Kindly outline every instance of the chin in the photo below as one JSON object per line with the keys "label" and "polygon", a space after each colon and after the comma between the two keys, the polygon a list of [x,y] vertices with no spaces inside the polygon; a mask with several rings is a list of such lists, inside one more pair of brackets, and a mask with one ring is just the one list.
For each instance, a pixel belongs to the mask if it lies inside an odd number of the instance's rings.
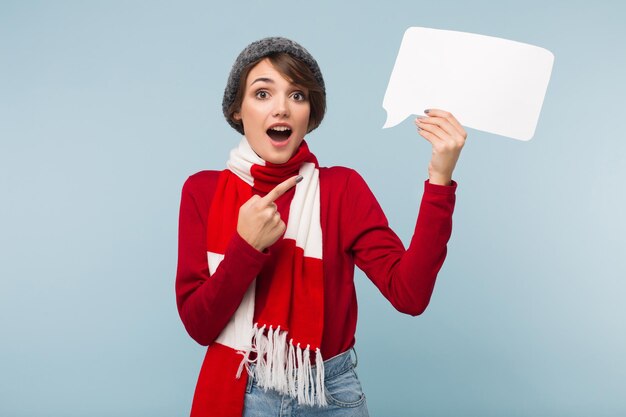
{"label": "chin", "polygon": [[276,165],[282,164],[286,163],[289,159],[290,158],[277,157],[275,158],[271,158],[265,159],[266,161]]}
{"label": "chin", "polygon": [[273,164],[283,164],[287,162],[296,151],[292,149],[284,149],[284,152],[278,152],[273,149],[265,155],[262,159]]}

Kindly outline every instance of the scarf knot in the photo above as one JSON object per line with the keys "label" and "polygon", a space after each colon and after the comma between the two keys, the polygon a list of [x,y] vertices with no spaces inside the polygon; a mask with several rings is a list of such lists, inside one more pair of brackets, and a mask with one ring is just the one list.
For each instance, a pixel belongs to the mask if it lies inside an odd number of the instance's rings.
{"label": "scarf knot", "polygon": [[303,140],[300,146],[288,161],[282,164],[275,164],[265,161],[254,152],[244,136],[239,145],[231,151],[229,160],[227,164],[228,169],[234,173],[256,191],[266,194],[282,182],[293,176],[298,174],[303,163],[309,162],[314,163],[316,169],[319,167],[316,157],[310,151],[307,143]]}

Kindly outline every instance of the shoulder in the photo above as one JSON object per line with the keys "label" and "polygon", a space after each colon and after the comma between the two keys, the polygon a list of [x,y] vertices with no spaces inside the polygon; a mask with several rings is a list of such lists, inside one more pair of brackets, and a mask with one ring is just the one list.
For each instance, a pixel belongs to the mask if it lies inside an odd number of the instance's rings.
{"label": "shoulder", "polygon": [[366,206],[370,204],[375,198],[371,190],[361,175],[355,169],[342,166],[327,167],[320,168],[320,191],[322,195],[322,200],[327,204],[350,208],[349,210],[345,210],[346,213],[351,212],[355,204]]}
{"label": "shoulder", "polygon": [[189,176],[182,187],[181,206],[188,207],[195,206],[199,212],[205,212],[207,211],[215,192],[219,176],[222,171],[206,170],[205,171],[201,171]]}
{"label": "shoulder", "polygon": [[370,190],[361,174],[355,170],[355,169],[343,166],[333,166],[331,167],[320,167],[320,183],[332,188],[338,187],[345,188],[349,191],[359,191],[365,189]]}
{"label": "shoulder", "polygon": [[343,166],[334,166],[330,167],[319,167],[320,181],[328,184],[339,185],[348,185],[355,180],[362,180],[361,176],[355,169]]}
{"label": "shoulder", "polygon": [[186,180],[183,185],[183,193],[189,193],[194,194],[198,192],[205,192],[214,188],[219,176],[222,171],[210,170],[203,170],[189,176]]}

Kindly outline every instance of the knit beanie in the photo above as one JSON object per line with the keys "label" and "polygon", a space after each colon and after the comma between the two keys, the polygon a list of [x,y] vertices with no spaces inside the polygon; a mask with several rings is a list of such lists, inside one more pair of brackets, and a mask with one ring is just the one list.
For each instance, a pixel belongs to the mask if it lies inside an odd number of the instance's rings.
{"label": "knit beanie", "polygon": [[244,133],[242,126],[235,123],[229,117],[228,110],[234,101],[239,87],[240,79],[242,70],[248,65],[256,61],[275,53],[284,52],[301,61],[308,66],[320,86],[325,94],[325,84],[319,67],[316,61],[306,49],[294,41],[281,37],[267,37],[249,44],[239,55],[232,67],[224,93],[222,106],[224,115],[229,124],[236,130],[243,135]]}

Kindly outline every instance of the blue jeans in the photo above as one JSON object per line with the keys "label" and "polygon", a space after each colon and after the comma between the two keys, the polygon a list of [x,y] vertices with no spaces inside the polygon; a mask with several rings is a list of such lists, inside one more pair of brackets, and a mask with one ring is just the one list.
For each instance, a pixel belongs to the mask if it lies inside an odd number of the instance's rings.
{"label": "blue jeans", "polygon": [[329,406],[321,407],[298,404],[296,399],[271,389],[266,391],[262,388],[258,387],[256,379],[248,378],[244,407],[244,417],[290,417],[294,416],[303,417],[369,417],[365,398],[355,370],[357,362],[352,360],[351,349],[343,353],[324,361],[326,397]]}

